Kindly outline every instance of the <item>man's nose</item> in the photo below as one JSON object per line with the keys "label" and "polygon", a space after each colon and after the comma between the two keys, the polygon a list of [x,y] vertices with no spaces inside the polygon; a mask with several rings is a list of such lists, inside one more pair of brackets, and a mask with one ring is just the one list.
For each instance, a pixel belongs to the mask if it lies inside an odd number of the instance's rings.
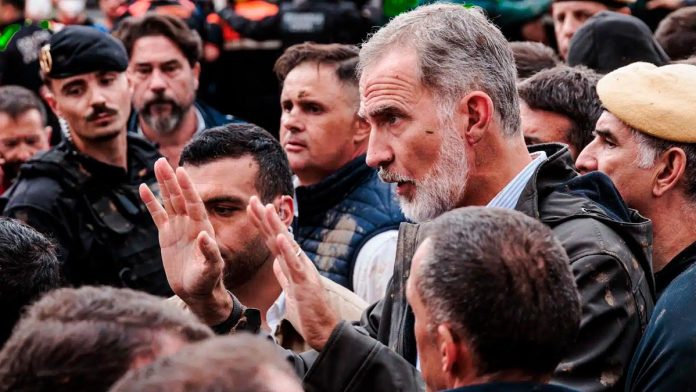
{"label": "man's nose", "polygon": [[374,168],[378,168],[381,166],[386,166],[395,159],[389,145],[388,138],[384,136],[373,127],[370,134],[368,145],[366,161],[367,165]]}
{"label": "man's nose", "polygon": [[598,165],[595,152],[594,154],[594,142],[592,142],[583,149],[578,156],[575,164],[578,171],[582,174],[598,170]]}

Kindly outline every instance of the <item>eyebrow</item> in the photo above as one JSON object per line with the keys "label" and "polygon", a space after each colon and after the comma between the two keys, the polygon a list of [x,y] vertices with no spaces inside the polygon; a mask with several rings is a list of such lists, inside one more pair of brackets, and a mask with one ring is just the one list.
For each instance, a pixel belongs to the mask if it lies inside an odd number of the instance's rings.
{"label": "eyebrow", "polygon": [[374,118],[383,118],[390,115],[397,115],[404,116],[404,113],[398,108],[392,105],[384,104],[385,105],[378,106],[367,113],[368,116]]}
{"label": "eyebrow", "polygon": [[82,79],[77,79],[79,80],[74,80],[67,83],[61,87],[61,91],[64,95],[66,93],[68,89],[74,86],[77,86],[86,85],[86,81]]}
{"label": "eyebrow", "polygon": [[228,203],[242,205],[246,205],[246,204],[241,198],[233,196],[215,196],[203,200],[203,202],[206,206],[211,204]]}

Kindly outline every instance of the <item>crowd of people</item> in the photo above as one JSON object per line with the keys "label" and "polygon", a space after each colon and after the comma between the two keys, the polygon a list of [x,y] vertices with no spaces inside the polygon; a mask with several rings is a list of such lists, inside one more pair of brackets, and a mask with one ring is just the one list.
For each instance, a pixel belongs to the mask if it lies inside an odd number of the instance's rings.
{"label": "crowd of people", "polygon": [[[37,0],[0,0],[0,169],[2,193],[0,200],[0,391],[551,391],[696,391],[696,279],[696,114],[696,9],[690,0],[521,0],[446,2],[360,1],[236,1],[223,5],[187,0],[99,1],[103,21],[87,17],[83,0],[57,0],[55,19],[35,18]],[[250,56],[274,48],[272,68],[257,67],[247,78],[272,78],[277,87],[263,121],[209,98],[225,75],[225,55],[244,47]],[[243,101],[245,92],[222,89],[217,96]],[[257,105],[267,91],[247,99]]]}

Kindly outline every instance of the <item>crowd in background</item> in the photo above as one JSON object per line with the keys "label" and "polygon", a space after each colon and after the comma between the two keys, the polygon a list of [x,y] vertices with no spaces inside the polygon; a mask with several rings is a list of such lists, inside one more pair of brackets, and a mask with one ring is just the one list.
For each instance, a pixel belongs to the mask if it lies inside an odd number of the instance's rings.
{"label": "crowd in background", "polygon": [[99,0],[0,0],[0,310],[0,391],[550,391],[696,391],[696,315],[696,15],[695,0],[481,0],[442,2],[423,0]]}

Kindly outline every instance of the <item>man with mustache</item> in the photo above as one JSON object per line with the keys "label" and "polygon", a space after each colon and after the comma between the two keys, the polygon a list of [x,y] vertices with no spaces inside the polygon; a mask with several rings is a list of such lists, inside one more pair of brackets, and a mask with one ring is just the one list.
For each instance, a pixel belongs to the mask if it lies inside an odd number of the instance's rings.
{"label": "man with mustache", "polygon": [[130,109],[131,85],[126,76],[127,55],[122,43],[106,34],[86,26],[70,26],[51,37],[50,43],[42,48],[41,57],[42,77],[50,92],[48,101],[52,108],[70,126],[67,140],[30,160],[21,168],[18,179],[3,197],[4,215],[24,221],[57,242],[61,271],[67,282],[73,285],[98,284],[129,287],[160,295],[171,294],[162,266],[156,227],[138,196],[137,187],[140,183],[156,184],[153,166],[159,155],[153,145],[139,137],[127,134],[126,125]]}
{"label": "man with mustache", "polygon": [[[361,46],[359,67],[362,116],[372,125],[366,163],[382,169],[384,179],[396,180],[401,207],[408,218],[423,223],[453,209],[466,206],[487,206],[518,210],[548,225],[564,248],[581,297],[582,315],[578,338],[555,371],[550,382],[585,391],[620,390],[632,354],[652,311],[654,287],[650,260],[651,222],[626,207],[608,177],[599,173],[578,177],[568,150],[563,145],[547,144],[526,149],[521,129],[514,60],[509,45],[499,30],[477,9],[437,3],[395,17]],[[284,292],[299,314],[302,336],[320,354],[313,361],[305,355],[295,364],[308,371],[303,380],[308,390],[395,390],[414,390],[420,380],[420,349],[415,347],[414,324],[433,320],[415,321],[405,295],[412,256],[423,237],[422,225],[401,224],[393,277],[385,298],[365,311],[360,326],[342,321],[327,308],[314,266],[287,234],[271,204],[265,207],[253,197],[247,210],[266,234],[266,242],[277,257]],[[192,310],[197,314],[207,314],[210,323],[232,325],[239,311],[221,284],[204,293],[198,291]],[[209,276],[208,271],[198,270],[201,276],[190,276],[190,291]],[[484,307],[479,310],[492,319],[499,316]],[[438,341],[430,341],[430,349],[439,351]]]}
{"label": "man with mustache", "polygon": [[128,76],[134,86],[133,97],[134,111],[128,123],[129,132],[137,133],[158,144],[160,153],[165,156],[173,167],[177,165],[181,151],[194,134],[204,129],[239,121],[231,116],[223,114],[196,99],[201,67],[199,62],[202,52],[201,38],[180,19],[172,16],[159,14],[149,14],[142,17],[128,19],[121,23],[114,35],[123,42],[130,57]]}
{"label": "man with mustache", "polygon": [[48,150],[51,127],[46,125],[46,111],[40,100],[29,90],[20,86],[5,86],[0,88],[0,158],[2,170],[0,192],[4,192],[15,180],[20,166],[38,152]]}

